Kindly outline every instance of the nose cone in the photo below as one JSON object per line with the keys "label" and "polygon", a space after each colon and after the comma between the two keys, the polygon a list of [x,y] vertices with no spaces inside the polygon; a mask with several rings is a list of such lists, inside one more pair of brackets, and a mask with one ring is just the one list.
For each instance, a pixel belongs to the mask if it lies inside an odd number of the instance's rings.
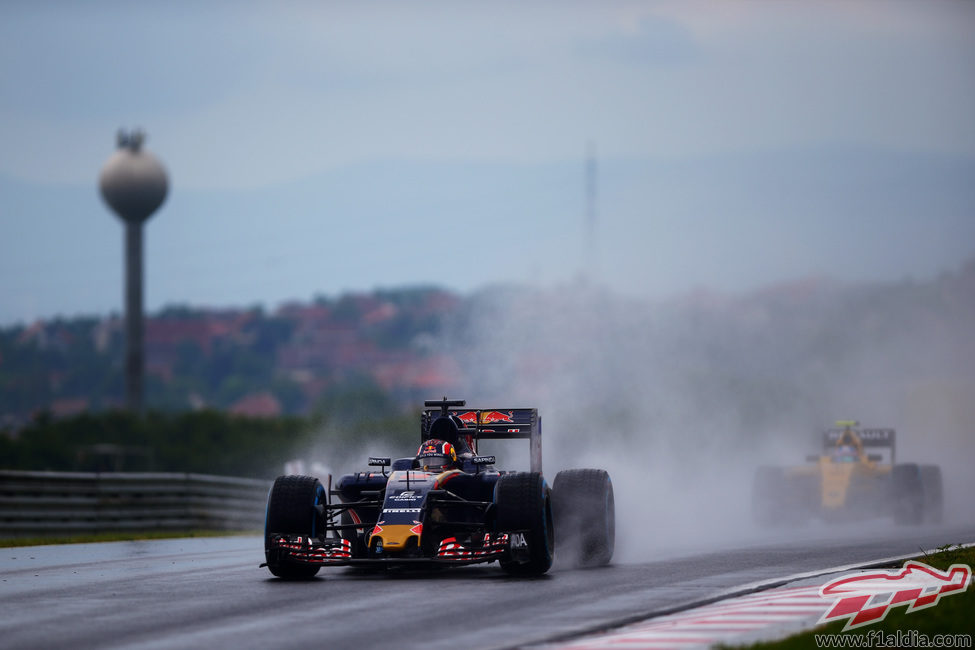
{"label": "nose cone", "polygon": [[370,548],[378,543],[384,548],[385,552],[400,552],[412,548],[418,548],[419,544],[420,536],[419,532],[421,528],[418,523],[412,524],[388,525],[382,526],[381,533],[375,533],[370,536],[369,543]]}
{"label": "nose cone", "polygon": [[132,222],[142,222],[149,218],[165,200],[168,188],[168,182],[165,170],[157,158],[150,153],[140,149],[120,148],[109,159],[101,170],[99,181],[100,190],[105,201],[118,216],[124,220]]}

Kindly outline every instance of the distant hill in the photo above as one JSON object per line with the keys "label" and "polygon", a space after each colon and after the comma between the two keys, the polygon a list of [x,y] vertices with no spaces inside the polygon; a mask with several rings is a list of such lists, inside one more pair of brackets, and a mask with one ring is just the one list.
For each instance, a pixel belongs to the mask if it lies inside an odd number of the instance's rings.
{"label": "distant hill", "polygon": [[[271,314],[258,309],[214,310],[173,306],[147,316],[145,335],[148,408],[176,411],[215,408],[245,415],[303,414],[315,411],[336,392],[369,389],[398,401],[414,400],[449,385],[450,360],[437,345],[444,318],[451,316],[461,303],[461,297],[436,288],[405,288],[283,305]],[[0,330],[0,417],[9,425],[24,422],[37,412],[46,410],[57,416],[119,407],[124,403],[123,362],[124,323],[119,316],[100,318],[58,319]]]}
{"label": "distant hill", "polygon": [[[725,440],[738,440],[742,431],[760,438],[777,430],[855,416],[879,424],[944,421],[946,428],[974,418],[969,391],[975,384],[975,260],[932,281],[843,286],[827,280],[805,280],[744,295],[724,295],[699,292],[666,301],[647,301],[579,283],[544,290],[499,286],[464,295],[429,286],[350,294],[285,305],[275,310],[170,307],[148,316],[146,331],[147,406],[151,409],[175,412],[212,408],[242,415],[337,415],[404,411],[426,398],[451,395],[490,405],[539,405],[548,423],[570,437],[609,427],[634,434],[667,436],[677,430],[686,438],[723,430]],[[42,411],[58,417],[123,405],[123,323],[116,315],[102,318],[59,319],[0,329],[0,427],[14,430]]]}

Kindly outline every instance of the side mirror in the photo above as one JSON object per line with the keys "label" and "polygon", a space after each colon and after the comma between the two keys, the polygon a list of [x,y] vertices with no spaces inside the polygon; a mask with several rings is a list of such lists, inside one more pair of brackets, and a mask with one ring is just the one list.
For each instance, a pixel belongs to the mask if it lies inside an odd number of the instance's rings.
{"label": "side mirror", "polygon": [[382,467],[382,474],[386,477],[386,467],[391,464],[391,458],[387,457],[370,457],[368,461],[368,466],[378,466]]}

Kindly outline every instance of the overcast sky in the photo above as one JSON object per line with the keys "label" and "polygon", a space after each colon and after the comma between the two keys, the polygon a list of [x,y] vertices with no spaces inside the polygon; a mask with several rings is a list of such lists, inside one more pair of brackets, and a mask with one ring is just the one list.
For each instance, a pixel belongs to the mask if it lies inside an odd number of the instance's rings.
{"label": "overcast sky", "polygon": [[[274,307],[286,300],[404,285],[435,284],[465,292],[499,281],[570,287],[582,273],[618,291],[657,299],[701,287],[735,293],[812,276],[828,276],[843,282],[922,280],[957,268],[975,254],[975,2],[511,2],[7,2],[0,7],[0,325],[56,315],[103,314],[122,311],[122,227],[97,195],[97,174],[114,149],[117,128],[141,127],[170,175],[170,195],[146,228],[146,306],[150,312],[168,304]],[[597,220],[591,236],[586,226],[585,159],[591,145],[597,165]]]}

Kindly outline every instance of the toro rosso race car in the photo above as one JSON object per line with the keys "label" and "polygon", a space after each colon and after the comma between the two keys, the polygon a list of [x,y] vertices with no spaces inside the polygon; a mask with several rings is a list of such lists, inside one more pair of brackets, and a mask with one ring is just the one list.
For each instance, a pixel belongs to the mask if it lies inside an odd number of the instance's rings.
{"label": "toro rosso race car", "polygon": [[[420,424],[421,444],[416,456],[396,459],[369,457],[368,464],[378,469],[347,474],[325,486],[315,476],[278,476],[269,492],[265,529],[265,565],[273,575],[288,579],[311,578],[324,566],[378,567],[430,565],[465,565],[497,561],[505,572],[517,575],[540,575],[550,570],[556,551],[577,565],[605,565],[611,560],[615,542],[615,509],[612,483],[606,470],[572,469],[559,472],[550,488],[541,472],[541,418],[534,408],[488,409],[465,409],[465,400],[427,400]],[[486,439],[529,439],[531,459],[530,472],[507,472],[494,469],[495,456],[480,455],[479,442]]]}
{"label": "toro rosso race car", "polygon": [[836,427],[826,430],[823,436],[824,453],[808,457],[809,465],[789,467],[759,467],[756,473],[753,488],[753,510],[757,521],[766,524],[795,523],[813,515],[827,521],[850,521],[869,517],[892,516],[896,522],[905,524],[938,523],[942,520],[943,506],[942,474],[939,466],[895,462],[895,430],[887,428],[859,428],[859,421],[837,421]]}

